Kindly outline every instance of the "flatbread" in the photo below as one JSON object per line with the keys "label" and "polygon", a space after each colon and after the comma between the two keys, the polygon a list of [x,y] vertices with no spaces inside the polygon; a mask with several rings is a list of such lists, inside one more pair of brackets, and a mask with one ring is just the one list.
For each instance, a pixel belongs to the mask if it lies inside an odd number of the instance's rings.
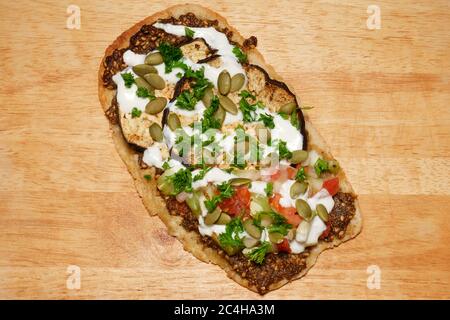
{"label": "flatbread", "polygon": [[[261,294],[278,288],[295,279],[303,277],[314,264],[319,254],[326,249],[332,248],[354,237],[361,231],[362,223],[359,204],[357,198],[354,202],[357,211],[347,227],[344,237],[340,239],[336,237],[330,242],[321,241],[309,250],[309,254],[306,260],[306,268],[291,279],[283,279],[272,284],[262,290],[234,271],[228,260],[216,250],[203,244],[199,233],[187,231],[182,225],[182,217],[171,215],[167,208],[164,200],[157,189],[155,179],[148,181],[143,176],[147,174],[155,175],[155,168],[141,168],[139,156],[135,148],[128,144],[124,137],[119,123],[113,121],[110,126],[114,143],[119,154],[132,176],[137,190],[150,215],[158,215],[168,228],[168,233],[178,239],[183,245],[184,249],[190,252],[196,257],[204,262],[217,264],[225,271],[229,277],[244,287]],[[232,41],[242,44],[245,40],[236,29],[229,25],[226,19],[209,9],[198,5],[185,4],[187,5],[177,5],[152,15],[138,23],[120,35],[106,50],[98,72],[98,83],[99,97],[103,110],[107,114],[113,112],[109,109],[115,95],[115,90],[106,88],[103,84],[104,60],[117,49],[128,48],[130,37],[139,31],[143,25],[151,24],[160,19],[175,17],[191,12],[201,19],[217,20],[220,28],[226,28],[232,32]],[[308,133],[308,147],[314,146],[331,156],[331,152],[322,138],[312,125],[307,115],[305,115],[306,129]],[[265,70],[272,79],[284,82],[271,66],[267,63],[255,47],[246,51],[250,63],[260,66]],[[342,169],[339,176],[341,184],[341,191],[355,194]]]}

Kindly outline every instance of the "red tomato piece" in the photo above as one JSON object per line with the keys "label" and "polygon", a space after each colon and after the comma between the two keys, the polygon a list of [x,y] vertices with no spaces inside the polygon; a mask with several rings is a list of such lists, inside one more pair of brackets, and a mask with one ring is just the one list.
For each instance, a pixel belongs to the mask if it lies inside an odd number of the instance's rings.
{"label": "red tomato piece", "polygon": [[236,187],[235,190],[234,195],[230,198],[225,199],[218,204],[219,207],[225,212],[226,212],[232,216],[245,216],[250,214],[250,200],[251,194],[246,186]]}
{"label": "red tomato piece", "polygon": [[282,252],[291,253],[291,249],[288,241],[285,237],[281,243],[277,244],[277,248],[279,252]]}
{"label": "red tomato piece", "polygon": [[284,181],[287,179],[294,179],[295,175],[296,175],[297,171],[296,169],[290,166],[289,166],[278,169],[278,170],[274,173],[270,176],[270,180],[274,182],[277,181]]}
{"label": "red tomato piece", "polygon": [[330,179],[323,182],[323,188],[324,188],[328,191],[331,196],[334,196],[339,190],[339,178],[337,177]]}
{"label": "red tomato piece", "polygon": [[281,196],[279,193],[275,193],[273,197],[269,200],[270,204],[275,210],[277,212],[286,218],[287,222],[295,227],[299,225],[302,220],[302,219],[297,213],[296,208],[290,207],[283,207],[279,202],[280,198],[281,200]]}
{"label": "red tomato piece", "polygon": [[329,221],[328,221],[326,225],[326,229],[323,232],[319,238],[320,239],[322,240],[323,239],[327,238],[331,230],[331,225]]}

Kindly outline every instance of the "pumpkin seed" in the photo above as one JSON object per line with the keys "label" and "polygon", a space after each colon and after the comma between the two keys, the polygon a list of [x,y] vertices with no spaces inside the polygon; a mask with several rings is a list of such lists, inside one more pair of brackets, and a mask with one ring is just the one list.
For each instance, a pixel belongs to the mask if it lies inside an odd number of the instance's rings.
{"label": "pumpkin seed", "polygon": [[150,53],[145,59],[145,64],[152,65],[157,65],[162,63],[163,62],[163,58],[161,54],[158,52],[154,52],[156,53]]}
{"label": "pumpkin seed", "polygon": [[300,163],[304,161],[308,158],[308,152],[304,150],[296,150],[292,152],[292,155],[290,159],[289,160],[291,163],[296,164]]}
{"label": "pumpkin seed", "polygon": [[316,211],[318,216],[325,222],[329,221],[328,220],[328,212],[326,208],[323,204],[318,204],[316,207]]}
{"label": "pumpkin seed", "polygon": [[284,113],[289,115],[293,112],[296,107],[296,103],[292,101],[280,107],[279,112]]}
{"label": "pumpkin seed", "polygon": [[230,179],[230,181],[229,181],[231,186],[240,186],[249,184],[253,180],[246,178],[232,178],[234,179]]}
{"label": "pumpkin seed", "polygon": [[145,109],[146,113],[154,115],[157,114],[162,111],[165,107],[167,103],[167,99],[163,97],[158,97],[148,103],[147,104]]}
{"label": "pumpkin seed", "polygon": [[270,226],[273,222],[273,221],[271,217],[267,215],[263,215],[261,218],[261,219],[260,223],[262,227],[266,227]]}
{"label": "pumpkin seed", "polygon": [[255,246],[259,243],[259,240],[252,237],[246,237],[243,239],[243,243],[246,248],[251,248]]}
{"label": "pumpkin seed", "polygon": [[154,141],[159,142],[161,142],[163,138],[163,132],[161,128],[157,123],[153,123],[149,128],[149,131],[150,135]]}
{"label": "pumpkin seed", "polygon": [[153,87],[158,90],[161,90],[165,88],[165,83],[164,79],[157,74],[155,73],[149,73],[144,75],[145,80]]}
{"label": "pumpkin seed", "polygon": [[189,207],[196,217],[200,216],[201,210],[200,204],[198,196],[194,193],[193,192],[192,196],[186,199],[186,202]]}
{"label": "pumpkin seed", "polygon": [[223,95],[227,95],[230,91],[231,83],[231,78],[229,73],[225,70],[223,70],[219,75],[217,84],[219,92]]}
{"label": "pumpkin seed", "polygon": [[251,236],[256,239],[260,239],[261,235],[261,231],[258,227],[253,224],[253,219],[248,219],[243,222],[244,230]]}
{"label": "pumpkin seed", "polygon": [[168,125],[171,130],[171,131],[175,131],[176,129],[181,127],[181,123],[179,118],[177,114],[173,113],[170,113],[168,117],[167,122]]}
{"label": "pumpkin seed", "polygon": [[175,189],[174,185],[169,177],[170,171],[166,171],[158,178],[157,183],[157,188],[165,195],[175,195]]}
{"label": "pumpkin seed", "polygon": [[210,107],[212,99],[213,99],[214,95],[212,88],[207,88],[204,93],[204,96],[202,97],[202,101],[204,105],[206,108]]}
{"label": "pumpkin seed", "polygon": [[209,213],[204,217],[204,221],[206,225],[211,225],[215,223],[219,218],[221,214],[221,211],[219,207],[216,207],[216,208],[213,212]]}
{"label": "pumpkin seed", "polygon": [[219,95],[219,102],[223,109],[228,112],[234,115],[235,115],[238,113],[238,109],[235,103],[229,98],[225,96],[221,95]]}
{"label": "pumpkin seed", "polygon": [[219,218],[216,223],[217,224],[221,225],[225,225],[229,223],[231,221],[231,217],[227,214],[224,212],[222,212]]}
{"label": "pumpkin seed", "polygon": [[142,77],[147,74],[150,73],[157,73],[157,72],[156,68],[150,65],[144,64],[140,64],[132,67],[133,72]]}
{"label": "pumpkin seed", "polygon": [[226,115],[226,114],[225,110],[221,107],[219,106],[215,113],[214,112],[213,118],[219,121],[220,125],[222,125],[225,119]]}
{"label": "pumpkin seed", "polygon": [[328,169],[330,173],[334,174],[338,173],[338,172],[340,168],[339,163],[335,160],[332,160],[328,161]]}
{"label": "pumpkin seed", "polygon": [[135,77],[135,82],[138,88],[142,87],[143,88],[147,89],[148,92],[153,94],[154,93],[154,89],[145,79],[141,77],[137,77],[136,79]]}
{"label": "pumpkin seed", "polygon": [[230,92],[234,92],[240,90],[244,84],[245,80],[245,78],[244,74],[240,73],[236,74],[231,78]]}
{"label": "pumpkin seed", "polygon": [[281,243],[284,239],[284,238],[283,234],[276,232],[272,232],[274,233],[269,233],[269,238],[272,243],[276,243],[277,244]]}
{"label": "pumpkin seed", "polygon": [[305,193],[307,189],[307,184],[304,182],[296,182],[294,183],[293,183],[290,189],[290,197],[293,199],[297,198],[300,195]]}
{"label": "pumpkin seed", "polygon": [[295,203],[296,208],[299,215],[303,217],[305,220],[309,220],[311,217],[312,213],[311,209],[309,205],[305,200],[301,199],[297,199]]}

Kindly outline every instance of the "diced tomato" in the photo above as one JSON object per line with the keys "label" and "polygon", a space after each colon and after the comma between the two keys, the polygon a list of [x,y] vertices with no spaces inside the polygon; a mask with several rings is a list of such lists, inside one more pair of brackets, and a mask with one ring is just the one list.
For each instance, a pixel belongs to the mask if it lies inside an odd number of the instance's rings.
{"label": "diced tomato", "polygon": [[235,190],[234,195],[230,198],[225,199],[218,204],[219,207],[225,212],[226,212],[232,216],[246,216],[250,214],[250,200],[251,194],[246,186],[242,186],[240,187],[236,187]]}
{"label": "diced tomato", "polygon": [[319,238],[320,239],[322,240],[323,239],[327,238],[331,230],[331,225],[329,221],[328,221],[326,225],[326,229],[323,232]]}
{"label": "diced tomato", "polygon": [[269,200],[270,204],[275,210],[277,212],[286,218],[287,222],[295,227],[299,225],[302,220],[302,219],[297,213],[296,208],[290,207],[283,207],[279,202],[280,198],[281,200],[281,196],[279,193],[275,193],[273,197]]}
{"label": "diced tomato", "polygon": [[277,243],[277,248],[279,252],[282,252],[291,253],[291,251],[289,243],[287,239],[285,237],[282,242],[278,244]]}
{"label": "diced tomato", "polygon": [[270,180],[273,181],[283,181],[287,179],[294,179],[295,175],[296,175],[297,171],[296,169],[290,166],[289,166],[282,168],[278,169],[275,173],[270,176]]}
{"label": "diced tomato", "polygon": [[339,190],[339,178],[337,177],[330,179],[323,182],[323,188],[324,188],[328,191],[331,196],[334,196]]}

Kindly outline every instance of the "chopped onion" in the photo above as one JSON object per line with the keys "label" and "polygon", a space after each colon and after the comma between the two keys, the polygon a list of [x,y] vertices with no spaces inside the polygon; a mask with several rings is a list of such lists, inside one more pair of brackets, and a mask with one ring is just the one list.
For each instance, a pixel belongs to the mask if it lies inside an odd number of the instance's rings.
{"label": "chopped onion", "polygon": [[179,193],[176,197],[176,200],[181,203],[182,202],[183,202],[188,198],[189,194],[190,193],[184,192]]}

